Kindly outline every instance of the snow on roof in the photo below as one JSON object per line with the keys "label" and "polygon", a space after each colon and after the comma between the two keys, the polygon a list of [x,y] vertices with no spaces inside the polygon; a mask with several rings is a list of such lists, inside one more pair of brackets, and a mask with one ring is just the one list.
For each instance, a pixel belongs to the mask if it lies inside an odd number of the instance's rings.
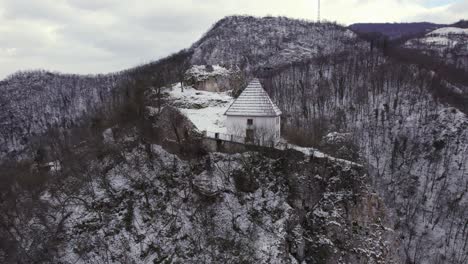
{"label": "snow on roof", "polygon": [[280,116],[282,113],[278,107],[274,104],[268,95],[263,88],[261,84],[258,79],[253,79],[237,99],[233,102],[225,113],[225,115],[230,116]]}

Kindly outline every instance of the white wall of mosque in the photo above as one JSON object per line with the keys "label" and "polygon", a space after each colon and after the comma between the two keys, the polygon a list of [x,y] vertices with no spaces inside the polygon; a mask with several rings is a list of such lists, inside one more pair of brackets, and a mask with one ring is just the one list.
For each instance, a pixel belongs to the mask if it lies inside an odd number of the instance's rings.
{"label": "white wall of mosque", "polygon": [[252,129],[254,132],[255,139],[264,140],[271,140],[278,141],[281,135],[280,133],[281,121],[279,116],[275,117],[262,117],[240,116],[227,116],[226,122],[227,132],[229,134],[240,137],[247,137],[247,129]]}

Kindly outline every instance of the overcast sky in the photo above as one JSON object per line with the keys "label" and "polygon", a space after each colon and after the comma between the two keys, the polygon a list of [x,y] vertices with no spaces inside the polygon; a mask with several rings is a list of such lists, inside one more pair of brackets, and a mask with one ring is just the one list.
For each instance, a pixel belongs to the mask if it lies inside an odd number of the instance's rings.
{"label": "overcast sky", "polygon": [[[226,15],[243,14],[260,16],[269,15],[281,15],[296,18],[316,19],[317,0],[0,0],[0,79],[19,70],[42,69],[71,73],[102,73],[120,70],[160,58],[189,46],[199,38],[212,24]],[[328,20],[335,21],[346,25],[357,22],[403,22],[426,21],[441,23],[451,23],[463,18],[468,19],[468,0],[322,0],[322,17]]]}

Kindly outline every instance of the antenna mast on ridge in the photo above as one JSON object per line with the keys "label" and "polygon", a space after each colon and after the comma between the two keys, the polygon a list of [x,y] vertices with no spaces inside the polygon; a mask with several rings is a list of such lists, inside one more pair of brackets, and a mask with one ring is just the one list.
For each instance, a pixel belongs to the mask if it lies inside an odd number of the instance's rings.
{"label": "antenna mast on ridge", "polygon": [[317,21],[320,22],[321,19],[320,14],[320,0],[318,0],[318,17]]}

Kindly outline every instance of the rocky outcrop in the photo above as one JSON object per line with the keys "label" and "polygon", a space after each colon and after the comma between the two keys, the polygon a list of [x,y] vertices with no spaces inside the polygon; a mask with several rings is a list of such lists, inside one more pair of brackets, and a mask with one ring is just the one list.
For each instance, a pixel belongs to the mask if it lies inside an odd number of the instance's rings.
{"label": "rocky outcrop", "polygon": [[[357,167],[347,167],[324,160],[306,160],[300,155],[286,155],[273,159],[254,152],[230,155],[215,153],[187,161],[170,154],[157,145],[140,145],[137,136],[131,145],[128,136],[114,143],[113,151],[101,153],[98,160],[70,158],[62,160],[65,165],[56,178],[40,188],[38,200],[32,202],[27,199],[27,192],[16,192],[18,200],[11,204],[3,197],[1,223],[15,232],[5,233],[0,227],[0,234],[8,247],[0,246],[0,258],[5,262],[28,262],[29,258],[45,262],[78,263],[94,262],[159,263],[218,263],[222,262],[253,263],[394,263],[392,254],[398,251],[398,244],[388,226],[385,209],[376,195],[371,192],[366,182],[366,173]],[[82,146],[79,153],[89,158],[88,146]],[[83,165],[71,170],[70,162],[79,162]],[[84,177],[92,172],[93,177]],[[54,232],[44,232],[48,228]],[[28,247],[33,241],[35,246]],[[9,221],[13,217],[18,221]]]}
{"label": "rocky outcrop", "polygon": [[193,65],[185,74],[184,81],[186,85],[191,86],[198,90],[202,90],[212,92],[223,92],[235,89],[239,89],[239,87],[243,87],[245,81],[242,73],[237,66],[232,68],[233,69],[228,69],[218,65]]}
{"label": "rocky outcrop", "polygon": [[147,114],[149,115],[148,122],[151,122],[151,125],[157,135],[161,135],[161,140],[167,140],[176,142],[180,143],[191,140],[193,137],[198,136],[197,129],[191,121],[176,108],[171,106],[166,106],[162,108],[160,113],[155,115],[154,113],[156,110],[152,108],[148,109],[149,113]]}

